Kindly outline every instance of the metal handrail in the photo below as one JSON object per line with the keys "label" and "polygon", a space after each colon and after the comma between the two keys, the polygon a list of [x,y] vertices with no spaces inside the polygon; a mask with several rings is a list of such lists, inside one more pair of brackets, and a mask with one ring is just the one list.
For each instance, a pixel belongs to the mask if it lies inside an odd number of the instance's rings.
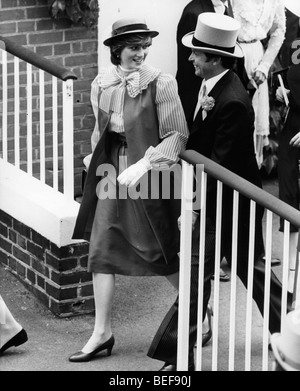
{"label": "metal handrail", "polygon": [[0,48],[5,50],[11,54],[27,62],[60,79],[64,81],[71,79],[76,80],[77,78],[74,72],[64,67],[57,64],[50,60],[45,58],[23,46],[20,45],[5,37],[0,36]]}
{"label": "metal handrail", "polygon": [[288,221],[300,229],[300,212],[298,210],[265,191],[237,175],[225,168],[193,150],[186,150],[180,154],[180,158],[193,165],[202,164],[204,167],[205,172],[220,181],[262,206]]}

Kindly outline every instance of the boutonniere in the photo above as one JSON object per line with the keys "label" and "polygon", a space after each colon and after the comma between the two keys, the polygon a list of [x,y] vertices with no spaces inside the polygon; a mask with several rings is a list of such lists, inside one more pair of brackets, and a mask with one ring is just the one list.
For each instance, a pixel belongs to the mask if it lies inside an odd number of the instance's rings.
{"label": "boutonniere", "polygon": [[208,111],[212,110],[215,105],[215,100],[214,98],[209,96],[204,96],[206,97],[203,97],[201,102],[201,106],[203,110]]}

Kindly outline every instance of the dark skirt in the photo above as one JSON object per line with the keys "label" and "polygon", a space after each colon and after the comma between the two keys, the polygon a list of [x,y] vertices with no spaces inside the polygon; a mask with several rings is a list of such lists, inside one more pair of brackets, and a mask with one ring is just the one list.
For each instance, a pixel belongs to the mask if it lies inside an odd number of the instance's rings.
{"label": "dark skirt", "polygon": [[179,270],[179,260],[177,256],[167,264],[163,255],[161,247],[151,226],[141,198],[132,199],[129,195],[125,186],[119,186],[116,180],[117,176],[126,168],[127,146],[124,137],[110,137],[111,151],[110,150],[111,165],[106,176],[100,181],[97,188],[98,200],[91,234],[88,264],[88,271],[97,273],[139,276],[171,275]]}

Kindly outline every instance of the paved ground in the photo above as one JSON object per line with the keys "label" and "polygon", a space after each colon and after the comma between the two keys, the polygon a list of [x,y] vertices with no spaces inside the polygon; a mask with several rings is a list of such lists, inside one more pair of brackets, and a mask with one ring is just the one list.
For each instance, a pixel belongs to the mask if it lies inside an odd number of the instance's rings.
{"label": "paved ground", "polygon": [[[28,333],[29,339],[27,343],[17,348],[10,348],[0,359],[0,371],[157,371],[161,366],[161,362],[148,358],[146,354],[153,336],[165,313],[175,298],[176,293],[164,277],[141,278],[118,277],[113,316],[113,322],[116,344],[110,357],[106,358],[98,358],[88,363],[72,363],[68,362],[68,356],[82,348],[92,332],[94,319],[93,315],[70,318],[57,318],[49,311],[9,272],[0,265],[0,291],[5,301],[17,320],[21,323]],[[221,283],[221,315],[219,359],[218,371],[228,371],[228,323],[230,283]],[[244,303],[246,291],[238,280],[237,289],[238,296],[237,309],[237,326],[235,359],[235,371],[244,371],[244,352],[243,327],[245,323]],[[262,367],[261,348],[262,324],[260,315],[254,306],[253,317],[252,371],[260,371]],[[274,239],[273,256],[281,258],[281,240],[278,233],[278,227],[276,219],[274,225]],[[203,370],[211,371],[211,342],[204,349]],[[265,189],[276,195],[277,189],[276,180],[265,184]]]}

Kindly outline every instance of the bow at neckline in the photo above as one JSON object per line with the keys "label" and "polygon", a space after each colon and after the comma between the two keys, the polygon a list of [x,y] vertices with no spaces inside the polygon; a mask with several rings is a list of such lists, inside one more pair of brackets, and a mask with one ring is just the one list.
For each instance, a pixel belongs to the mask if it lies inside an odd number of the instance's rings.
{"label": "bow at neckline", "polygon": [[127,75],[121,73],[122,71],[119,72],[117,66],[115,69],[115,74],[113,78],[108,78],[107,80],[103,80],[102,84],[102,88],[107,88],[113,86],[118,86],[121,88],[125,87],[127,89],[129,96],[133,98],[137,96],[139,92],[140,80],[140,72],[138,71],[133,71]]}

